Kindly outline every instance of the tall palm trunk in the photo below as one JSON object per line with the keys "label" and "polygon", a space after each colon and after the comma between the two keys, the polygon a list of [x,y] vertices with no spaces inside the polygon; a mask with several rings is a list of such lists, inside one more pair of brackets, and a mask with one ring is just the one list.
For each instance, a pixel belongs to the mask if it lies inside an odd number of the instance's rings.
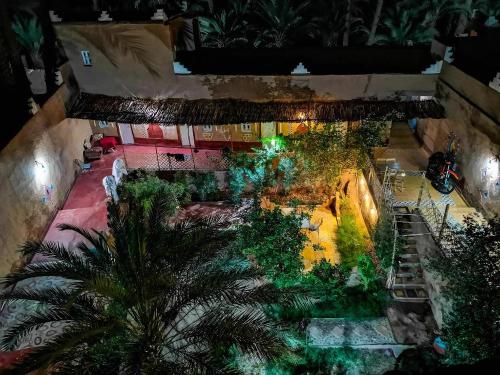
{"label": "tall palm trunk", "polygon": [[465,29],[467,26],[469,20],[468,17],[469,10],[472,11],[472,0],[466,0],[465,3],[465,7],[466,11],[461,13],[459,19],[455,32],[455,35],[458,35],[464,33]]}
{"label": "tall palm trunk", "polygon": [[375,38],[377,29],[380,19],[382,9],[383,5],[383,0],[378,0],[374,15],[374,16],[371,27],[369,37],[367,43],[367,45],[373,45],[375,41]]}
{"label": "tall palm trunk", "polygon": [[52,95],[57,89],[55,73],[57,69],[57,56],[58,52],[56,46],[56,38],[55,31],[49,16],[49,8],[47,0],[42,0],[40,3],[39,17],[44,37],[44,41],[42,53],[45,72],[45,78],[48,96]]}
{"label": "tall palm trunk", "polygon": [[347,0],[347,6],[345,24],[344,32],[343,37],[343,46],[348,46],[349,44],[350,28],[351,24],[352,10],[352,1],[354,0]]}

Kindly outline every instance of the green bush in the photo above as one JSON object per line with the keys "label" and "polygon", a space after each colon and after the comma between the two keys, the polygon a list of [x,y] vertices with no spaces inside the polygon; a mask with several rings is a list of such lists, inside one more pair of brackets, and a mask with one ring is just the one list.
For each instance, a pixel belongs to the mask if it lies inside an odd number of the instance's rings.
{"label": "green bush", "polygon": [[243,194],[247,184],[245,177],[245,173],[243,169],[239,167],[231,167],[228,171],[228,180],[229,178],[228,186],[230,194],[230,199],[233,203],[237,204],[241,202]]}
{"label": "green bush", "polygon": [[218,190],[219,192],[217,179],[213,172],[206,172],[204,173],[195,173],[192,182],[195,187],[199,200],[202,201],[213,200],[217,195]]}
{"label": "green bush", "polygon": [[376,289],[380,280],[380,276],[378,274],[376,267],[373,262],[372,258],[367,254],[363,254],[358,257],[358,273],[362,288],[365,291]]}
{"label": "green bush", "polygon": [[165,211],[167,215],[174,215],[181,204],[189,202],[189,195],[187,187],[184,183],[177,182],[171,183],[163,180],[153,175],[140,171],[128,178],[118,187],[118,194],[121,201],[126,202],[132,200],[139,202],[145,212],[149,212],[152,208],[154,196],[159,193],[168,197],[169,204]]}
{"label": "green bush", "polygon": [[337,242],[337,249],[340,254],[342,264],[351,269],[357,265],[359,256],[365,254],[367,250],[366,245],[366,241],[356,222],[356,218],[350,207],[348,202],[344,200],[341,207],[341,218],[337,233],[336,244]]}
{"label": "green bush", "polygon": [[[374,243],[375,251],[380,263],[381,267],[386,270],[391,266],[393,253],[394,249],[394,234],[393,225],[388,214],[384,210],[375,229],[374,238]],[[396,252],[398,252],[400,247],[398,243],[396,245]]]}
{"label": "green bush", "polygon": [[298,214],[291,214],[287,215],[283,214],[279,208],[270,211],[261,209],[257,207],[249,216],[247,225],[241,227],[239,235],[241,247],[245,253],[254,257],[259,266],[265,270],[267,277],[277,285],[281,287],[298,284],[302,276],[303,264],[301,253],[304,247],[307,238],[301,229],[301,223],[304,215]]}

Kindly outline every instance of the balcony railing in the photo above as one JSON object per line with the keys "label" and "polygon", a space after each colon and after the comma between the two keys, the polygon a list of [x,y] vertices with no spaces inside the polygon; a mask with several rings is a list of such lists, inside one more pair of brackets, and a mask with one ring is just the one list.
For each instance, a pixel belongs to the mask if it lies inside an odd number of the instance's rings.
{"label": "balcony railing", "polygon": [[215,150],[177,147],[155,146],[126,145],[124,148],[124,159],[128,170],[139,169],[143,169],[153,171],[175,171],[179,170],[204,171],[222,171],[228,169],[228,162],[221,150]]}

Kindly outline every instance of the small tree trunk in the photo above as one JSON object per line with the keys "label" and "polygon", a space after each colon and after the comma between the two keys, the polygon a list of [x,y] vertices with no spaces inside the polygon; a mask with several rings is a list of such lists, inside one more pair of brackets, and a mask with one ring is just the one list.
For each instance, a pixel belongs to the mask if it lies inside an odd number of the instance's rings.
{"label": "small tree trunk", "polygon": [[467,26],[469,19],[468,21],[468,16],[467,14],[470,9],[471,11],[472,5],[472,0],[467,0],[465,4],[466,9],[467,11],[460,14],[459,20],[455,31],[455,35],[458,35],[464,33],[465,29]]}
{"label": "small tree trunk", "polygon": [[343,46],[348,46],[349,44],[350,28],[351,22],[352,2],[354,0],[347,0],[347,6],[345,24],[343,38]]}
{"label": "small tree trunk", "polygon": [[378,0],[371,27],[369,37],[367,43],[367,45],[373,45],[375,41],[375,38],[377,29],[380,19],[382,9],[383,5],[383,0]]}

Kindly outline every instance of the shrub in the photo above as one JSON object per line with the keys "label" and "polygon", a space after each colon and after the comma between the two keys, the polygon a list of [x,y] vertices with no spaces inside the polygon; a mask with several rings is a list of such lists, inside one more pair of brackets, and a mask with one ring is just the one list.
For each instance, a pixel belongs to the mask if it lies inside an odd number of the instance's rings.
{"label": "shrub", "polygon": [[[374,238],[374,245],[376,254],[380,262],[381,267],[386,270],[391,266],[393,253],[394,249],[394,232],[392,222],[389,218],[389,215],[384,211],[375,229]],[[397,242],[396,247],[396,253],[399,249],[399,245]]]}
{"label": "shrub", "polygon": [[229,181],[228,186],[230,193],[230,199],[233,203],[237,204],[241,202],[242,196],[247,185],[245,178],[245,173],[243,169],[238,167],[231,167],[228,171],[228,175]]}
{"label": "shrub", "polygon": [[219,190],[218,187],[218,183],[214,173],[212,172],[207,172],[203,173],[195,173],[192,179],[192,182],[195,187],[196,192],[200,201],[213,200]]}
{"label": "shrub", "polygon": [[174,215],[180,205],[189,202],[189,193],[185,184],[177,182],[171,183],[163,180],[153,175],[142,172],[139,172],[134,176],[136,179],[129,178],[118,187],[118,193],[121,201],[126,202],[130,200],[139,201],[145,213],[150,212],[155,197],[158,193],[168,198],[168,206],[165,211],[167,215]]}
{"label": "shrub", "polygon": [[263,268],[268,278],[278,286],[283,287],[297,284],[301,279],[303,267],[303,262],[301,254],[307,238],[301,231],[301,222],[304,214],[296,214],[284,215],[278,207],[271,211],[256,208],[249,216],[247,225],[242,226],[239,233],[241,246],[244,252],[254,257],[259,266]]}
{"label": "shrub", "polygon": [[358,274],[360,279],[361,285],[364,291],[373,290],[377,288],[380,278],[377,272],[376,266],[375,266],[371,257],[367,254],[363,254],[358,257]]}
{"label": "shrub", "polygon": [[352,268],[357,265],[358,257],[366,253],[366,242],[364,236],[360,231],[356,222],[356,218],[350,207],[348,202],[344,200],[341,207],[341,218],[337,233],[337,249],[341,256],[341,262],[347,267]]}

